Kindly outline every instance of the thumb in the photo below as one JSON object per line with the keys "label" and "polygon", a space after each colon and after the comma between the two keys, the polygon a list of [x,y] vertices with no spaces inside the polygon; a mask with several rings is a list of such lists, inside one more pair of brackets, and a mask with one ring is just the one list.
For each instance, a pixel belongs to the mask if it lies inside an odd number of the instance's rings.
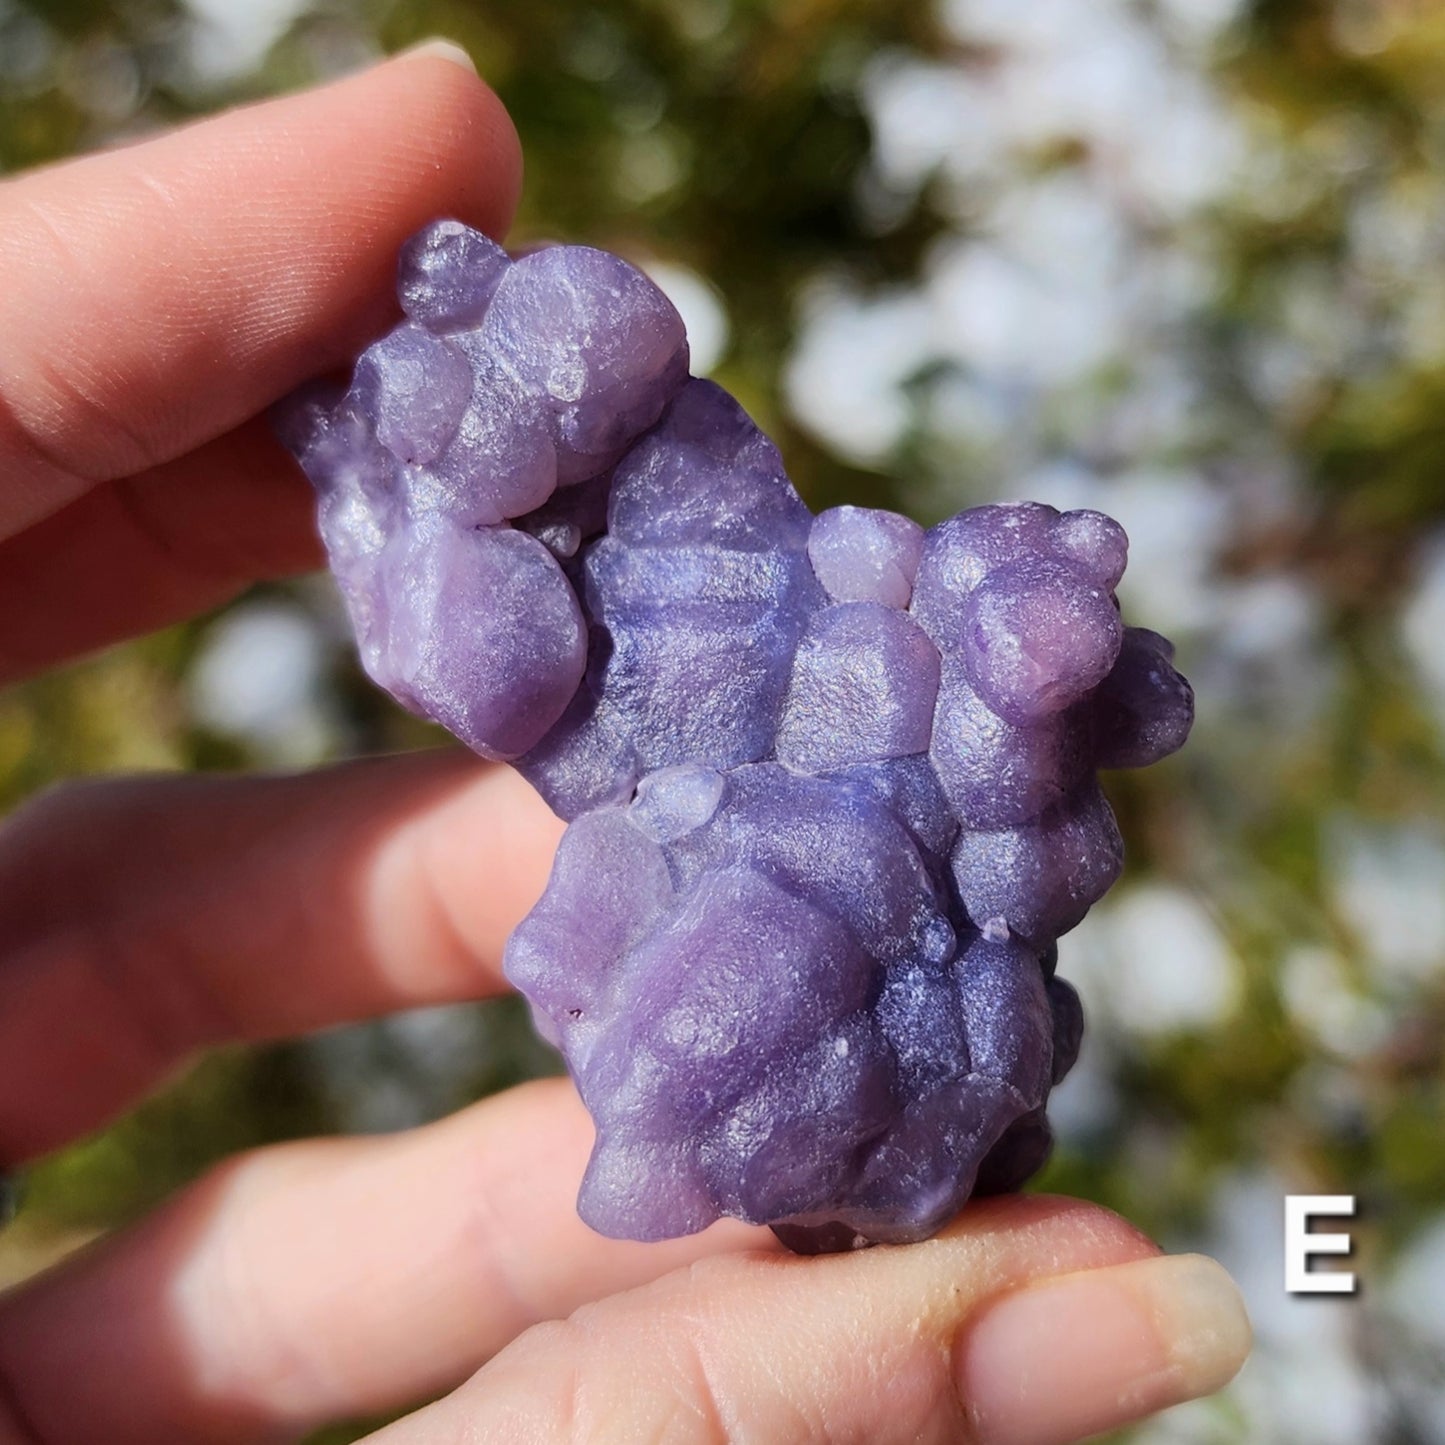
{"label": "thumb", "polygon": [[960,1440],[981,1445],[1065,1445],[1218,1388],[1235,1375],[1249,1348],[1250,1330],[1238,1292],[1220,1266],[1199,1256],[1164,1257],[1128,1224],[1102,1209],[1063,1199],[1013,1196],[975,1204],[945,1234],[923,1244],[811,1259],[750,1254],[711,1259],[527,1332],[452,1396],[372,1438],[374,1445],[460,1445],[464,1442],[621,1442],[664,1439],[677,1445],[865,1441],[878,1445]]}

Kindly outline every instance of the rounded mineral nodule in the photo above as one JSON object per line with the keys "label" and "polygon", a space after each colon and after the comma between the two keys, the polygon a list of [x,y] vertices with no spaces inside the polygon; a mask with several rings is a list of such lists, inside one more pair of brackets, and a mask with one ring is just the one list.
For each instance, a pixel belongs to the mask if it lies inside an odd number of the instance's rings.
{"label": "rounded mineral nodule", "polygon": [[568,822],[545,894],[509,941],[505,968],[568,1063],[599,1132],[579,1201],[584,1219],[607,1235],[653,1240],[700,1229],[723,1214],[770,1225],[796,1251],[819,1252],[928,1237],[974,1193],[1019,1188],[1048,1155],[1047,1100],[1077,1056],[1084,1021],[1077,994],[1055,972],[1058,942],[1118,876],[1122,844],[1095,771],[1153,763],[1184,743],[1194,701],[1163,637],[1122,623],[1114,593],[1128,554],[1123,529],[1102,514],[1019,502],[974,508],[929,529],[877,508],[836,507],[813,518],[788,480],[776,448],[720,386],[689,377],[683,323],[660,289],[620,258],[583,246],[546,247],[519,259],[457,221],[437,221],[403,248],[397,284],[406,320],[362,353],[349,389],[310,388],[281,410],[278,428],[317,486],[321,530],[370,675],[406,706],[443,724],[485,757],[511,759]]}

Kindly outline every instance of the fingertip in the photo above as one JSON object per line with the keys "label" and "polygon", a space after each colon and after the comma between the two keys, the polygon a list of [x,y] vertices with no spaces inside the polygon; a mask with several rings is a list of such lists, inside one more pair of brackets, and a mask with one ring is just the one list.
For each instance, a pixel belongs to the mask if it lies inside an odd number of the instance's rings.
{"label": "fingertip", "polygon": [[0,439],[0,533],[18,531],[94,484],[161,465],[238,426],[310,375],[347,364],[395,313],[396,256],[405,239],[431,220],[451,216],[501,239],[511,224],[521,186],[520,140],[499,98],[473,70],[432,46],[315,89],[211,117],[117,152],[95,154],[9,183],[0,197],[0,269],[16,282],[0,295],[0,330],[6,337],[0,380],[10,427]]}
{"label": "fingertip", "polygon": [[471,154],[487,158],[485,168],[479,167],[477,179],[484,182],[479,193],[467,192],[457,218],[468,222],[500,242],[510,227],[520,198],[523,172],[521,140],[507,109],[491,86],[483,79],[470,53],[451,40],[437,36],[395,54],[387,64],[409,77],[414,70],[419,81],[424,75],[426,88],[451,96],[458,112],[475,132],[469,148]]}
{"label": "fingertip", "polygon": [[[500,240],[510,228],[520,195],[522,172],[521,140],[502,101],[476,68],[467,52],[449,40],[430,40],[316,90],[267,104],[295,106],[297,122],[305,120],[311,135],[298,135],[298,147],[328,145],[337,164],[316,198],[324,203],[328,194],[353,211],[353,221],[386,227],[394,247],[426,222],[443,216],[458,219]],[[303,118],[299,106],[313,111]]]}
{"label": "fingertip", "polygon": [[1067,1445],[1220,1389],[1239,1371],[1250,1349],[1251,1330],[1238,1289],[1221,1266],[1200,1256],[1159,1256],[1043,1279],[992,1300],[968,1322],[955,1344],[955,1376],[979,1445]]}
{"label": "fingertip", "polygon": [[[1243,1367],[1253,1345],[1253,1330],[1241,1291],[1229,1274],[1216,1260],[1197,1253],[1146,1261],[1148,1284],[1140,1290],[1141,1308],[1151,1311],[1156,1334],[1163,1343],[1182,1398],[1193,1398],[1215,1392],[1229,1383]],[[1146,1271],[1134,1270],[1136,1278]]]}

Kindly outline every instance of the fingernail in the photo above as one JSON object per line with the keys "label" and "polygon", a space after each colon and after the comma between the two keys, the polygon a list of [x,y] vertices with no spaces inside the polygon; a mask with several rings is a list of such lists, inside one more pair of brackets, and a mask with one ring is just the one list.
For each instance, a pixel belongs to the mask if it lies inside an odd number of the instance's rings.
{"label": "fingernail", "polygon": [[446,60],[475,74],[477,70],[475,63],[468,52],[458,44],[443,37],[436,37],[425,40],[398,53],[396,58],[405,59],[424,57],[433,57]]}
{"label": "fingernail", "polygon": [[1250,1350],[1251,1330],[1239,1291],[1220,1265],[1200,1255],[1154,1257],[1117,1266],[1061,1276],[1020,1288],[989,1305],[959,1339],[955,1361],[963,1399],[968,1403],[979,1445],[1066,1445],[1219,1389],[1235,1375]]}

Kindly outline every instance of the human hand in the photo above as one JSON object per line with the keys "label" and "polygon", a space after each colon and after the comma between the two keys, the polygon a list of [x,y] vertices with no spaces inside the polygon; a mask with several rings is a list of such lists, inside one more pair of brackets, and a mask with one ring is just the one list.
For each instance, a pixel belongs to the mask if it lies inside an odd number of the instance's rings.
{"label": "human hand", "polygon": [[[933,1242],[810,1260],[781,1255],[765,1232],[727,1222],[692,1238],[647,1247],[592,1235],[573,1208],[591,1128],[568,1083],[530,1084],[408,1135],[286,1144],[230,1161],[148,1218],[0,1299],[0,1445],[284,1439],[330,1419],[382,1410],[468,1383],[375,1438],[393,1445],[473,1441],[973,1441],[996,1445],[1070,1441],[1219,1386],[1243,1359],[1249,1331],[1229,1280],[1207,1260],[1166,1258],[1119,1218],[1082,1203],[1035,1197],[981,1201]],[[436,54],[411,56],[321,91],[222,117],[164,138],[4,183],[0,201],[0,682],[209,607],[251,583],[316,565],[310,494],[262,420],[265,407],[310,374],[342,362],[384,324],[396,249],[424,221],[447,213],[501,235],[519,185],[516,140],[496,100],[469,71]],[[561,826],[514,774],[450,751],[357,763],[301,777],[126,779],[72,786],[25,807],[0,830],[0,1166],[21,1163],[103,1123],[205,1044],[282,1036],[396,1009],[499,992],[504,939],[538,894]]]}

